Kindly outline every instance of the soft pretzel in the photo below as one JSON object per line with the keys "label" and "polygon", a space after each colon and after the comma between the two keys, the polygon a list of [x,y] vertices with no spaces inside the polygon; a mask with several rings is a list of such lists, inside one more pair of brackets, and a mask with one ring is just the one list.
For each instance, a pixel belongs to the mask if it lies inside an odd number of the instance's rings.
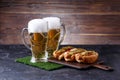
{"label": "soft pretzel", "polygon": [[94,51],[86,51],[84,52],[83,52],[79,54],[80,53],[76,54],[75,55],[75,60],[80,63],[93,63],[97,61],[98,57],[98,53]]}
{"label": "soft pretzel", "polygon": [[64,57],[65,61],[75,61],[75,54],[80,53],[87,50],[81,48],[77,49],[79,48],[74,48],[72,49],[71,50],[64,53]]}
{"label": "soft pretzel", "polygon": [[[64,47],[60,49],[53,52],[53,57],[57,59],[58,59],[59,56],[63,53],[72,49],[74,47],[70,46],[66,46],[68,47]],[[62,56],[61,57],[62,59]]]}
{"label": "soft pretzel", "polygon": [[69,46],[65,47],[64,47],[56,51],[54,51],[53,56],[55,58],[59,60],[65,59],[63,60],[68,61],[76,61],[80,63],[93,63],[97,61],[98,57],[98,53],[94,51],[88,51],[82,48],[76,48]]}

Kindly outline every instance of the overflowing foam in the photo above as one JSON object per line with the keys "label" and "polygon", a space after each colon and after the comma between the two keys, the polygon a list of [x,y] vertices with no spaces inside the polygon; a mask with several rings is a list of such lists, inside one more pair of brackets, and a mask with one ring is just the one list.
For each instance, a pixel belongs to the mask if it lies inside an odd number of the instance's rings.
{"label": "overflowing foam", "polygon": [[34,19],[30,21],[29,20],[28,27],[28,32],[30,33],[34,33],[37,32],[35,33],[40,32],[47,32],[48,31],[47,28],[48,30],[47,21],[40,19]]}
{"label": "overflowing foam", "polygon": [[51,29],[55,29],[60,28],[61,24],[60,22],[60,18],[56,17],[47,17],[42,19],[48,22],[48,28]]}

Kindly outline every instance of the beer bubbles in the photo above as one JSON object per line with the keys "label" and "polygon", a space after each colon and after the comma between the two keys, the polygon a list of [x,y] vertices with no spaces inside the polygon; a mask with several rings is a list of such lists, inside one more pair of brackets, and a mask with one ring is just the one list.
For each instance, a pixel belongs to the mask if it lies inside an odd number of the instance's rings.
{"label": "beer bubbles", "polygon": [[48,34],[47,48],[48,56],[51,57],[53,52],[58,49],[59,43],[60,38],[59,40],[60,36],[60,26],[61,28],[60,18],[56,17],[47,17],[42,19],[48,22],[48,32],[47,36]]}
{"label": "beer bubbles", "polygon": [[46,62],[47,61],[48,53],[47,55],[46,50],[47,36],[48,26],[47,25],[47,21],[46,21],[42,19],[35,19],[31,20],[28,24],[28,30],[30,38],[32,52],[32,56],[31,61],[32,63],[39,62],[39,61],[42,62]]}
{"label": "beer bubbles", "polygon": [[[52,53],[56,50],[58,49],[59,45],[60,44],[62,39],[61,38],[61,32],[64,32],[65,30],[62,31],[62,28],[65,29],[63,25],[61,23],[60,18],[56,17],[45,17],[47,18],[39,19],[33,19],[28,22],[28,28],[23,28],[22,33],[23,42],[26,47],[31,50],[32,54],[32,56],[30,62],[34,63],[37,62],[47,62],[48,58],[52,57]],[[27,31],[29,35],[30,46],[29,46],[26,44],[27,42],[26,43],[24,34],[26,30]]]}

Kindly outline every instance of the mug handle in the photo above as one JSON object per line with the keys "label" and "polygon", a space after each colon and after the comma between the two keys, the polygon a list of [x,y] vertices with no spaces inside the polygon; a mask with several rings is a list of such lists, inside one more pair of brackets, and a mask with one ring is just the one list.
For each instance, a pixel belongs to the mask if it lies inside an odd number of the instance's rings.
{"label": "mug handle", "polygon": [[25,39],[25,31],[29,32],[28,31],[28,28],[23,28],[21,33],[22,39],[22,41],[26,48],[29,48],[27,49],[31,50],[30,46],[28,45]]}
{"label": "mug handle", "polygon": [[62,26],[61,30],[62,28],[60,36],[59,44],[63,42],[64,38],[66,33],[65,24],[61,23],[61,28]]}

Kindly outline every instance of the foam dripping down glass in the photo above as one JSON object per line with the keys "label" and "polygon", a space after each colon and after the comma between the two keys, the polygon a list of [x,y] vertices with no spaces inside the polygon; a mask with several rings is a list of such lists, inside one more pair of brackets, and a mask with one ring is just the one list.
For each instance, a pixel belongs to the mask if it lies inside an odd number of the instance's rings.
{"label": "foam dripping down glass", "polygon": [[64,25],[60,20],[60,18],[56,17],[47,17],[42,19],[48,22],[48,36],[47,47],[48,57],[52,57],[52,53],[56,50],[58,50],[59,45],[60,45],[64,38],[66,30],[65,31],[65,26]]}
{"label": "foam dripping down glass", "polygon": [[[22,37],[22,40],[24,44],[27,48],[31,50],[32,54],[32,58],[31,58],[30,62],[34,63],[37,62],[47,62],[47,59],[51,57],[52,57],[52,53],[56,50],[57,50],[60,44],[63,40],[65,35],[65,31],[66,33],[64,25],[61,23],[60,18],[54,17],[46,17],[48,18],[38,19],[34,19],[28,22],[28,26],[27,28],[23,28],[21,33]],[[26,39],[25,41],[26,35],[25,37],[25,32],[28,32],[28,37],[30,38],[28,38],[30,42],[30,46],[28,45]]]}
{"label": "foam dripping down glass", "polygon": [[[47,34],[48,30],[47,21],[45,21],[41,19],[34,19],[28,22],[28,28],[23,28],[21,35],[22,33],[22,39],[24,44],[27,48],[31,50],[32,54],[31,61],[32,63],[39,62],[47,62],[48,52],[47,54],[46,48],[47,38]],[[28,33],[29,38],[28,38],[30,42],[30,46],[28,45],[25,39],[26,35],[25,37],[25,31],[29,32]]]}

